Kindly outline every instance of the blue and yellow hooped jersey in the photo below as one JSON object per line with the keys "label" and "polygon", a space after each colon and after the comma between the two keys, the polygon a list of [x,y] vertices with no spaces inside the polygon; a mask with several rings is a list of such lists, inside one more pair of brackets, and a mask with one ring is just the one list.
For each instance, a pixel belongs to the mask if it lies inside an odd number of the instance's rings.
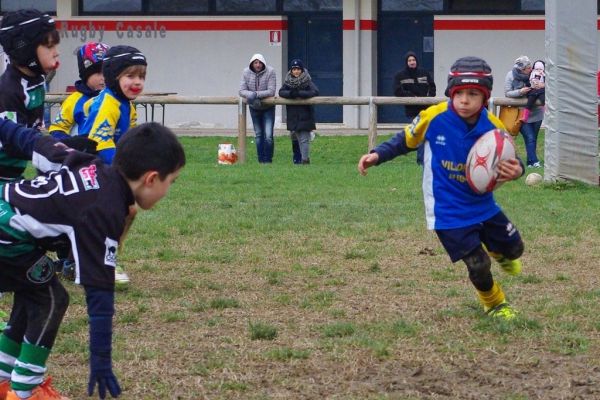
{"label": "blue and yellow hooped jersey", "polygon": [[115,96],[111,89],[105,88],[98,96],[89,100],[83,107],[86,112],[87,118],[80,133],[88,136],[88,138],[97,142],[97,149],[99,157],[103,159],[105,163],[111,164],[113,159],[117,143],[122,135],[136,125],[137,117],[137,113],[135,107],[131,101],[124,101]]}
{"label": "blue and yellow hooped jersey", "polygon": [[466,180],[465,166],[468,154],[475,141],[488,131],[497,128],[505,129],[501,121],[487,110],[483,109],[478,120],[474,126],[469,126],[451,107],[449,101],[434,105],[420,112],[411,124],[388,141],[377,146],[374,150],[380,157],[380,163],[414,150],[423,142],[424,150],[423,191],[428,229],[451,229],[464,227],[482,222],[497,214],[501,210],[495,201],[492,193],[478,194],[471,189]]}

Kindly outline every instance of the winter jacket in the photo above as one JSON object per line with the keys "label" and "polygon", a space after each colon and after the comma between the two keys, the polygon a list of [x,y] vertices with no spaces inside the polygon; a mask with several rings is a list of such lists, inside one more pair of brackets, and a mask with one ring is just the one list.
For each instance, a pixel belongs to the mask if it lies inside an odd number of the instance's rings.
{"label": "winter jacket", "polygon": [[[504,89],[506,97],[515,98],[524,98],[527,96],[521,94],[520,91],[523,87],[529,86],[529,76],[519,72],[515,67],[510,71],[508,72],[505,78],[505,82]],[[544,106],[539,106],[535,105],[530,112],[527,123],[537,122],[543,120],[544,114]]]}
{"label": "winter jacket", "polygon": [[[418,67],[419,61],[414,52],[407,52],[405,56],[405,68],[397,73],[394,78],[394,95],[400,97],[435,97],[436,93],[436,86],[431,74],[423,69]],[[427,108],[429,106],[415,106],[407,105],[405,108],[406,115],[411,118],[416,117],[420,111]],[[408,68],[407,61],[410,56],[417,58],[417,68]]]}
{"label": "winter jacket", "polygon": [[[272,67],[267,65],[264,57],[260,54],[254,54],[250,60],[249,66],[244,69],[243,72],[240,84],[239,94],[241,97],[248,98],[252,93],[256,93],[256,98],[260,100],[261,99],[275,96],[276,88],[276,72]],[[275,106],[273,105],[265,106],[260,102],[248,101],[251,108],[264,110]],[[264,67],[261,71],[255,72],[252,68],[252,64],[256,59],[263,63]]]}
{"label": "winter jacket", "polygon": [[[314,105],[286,105],[287,117],[287,129],[292,132],[309,131],[316,130],[314,110]],[[279,91],[279,96],[283,98],[294,99],[305,99],[318,96],[319,92],[315,84],[310,80],[302,87],[295,89],[284,83],[284,84]]]}

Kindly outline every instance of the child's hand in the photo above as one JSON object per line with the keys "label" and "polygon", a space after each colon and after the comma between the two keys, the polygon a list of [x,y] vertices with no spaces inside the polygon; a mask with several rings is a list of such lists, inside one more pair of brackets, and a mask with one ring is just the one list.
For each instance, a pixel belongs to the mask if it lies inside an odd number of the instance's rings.
{"label": "child's hand", "polygon": [[366,176],[367,174],[366,169],[374,165],[376,165],[379,159],[379,155],[376,153],[368,153],[370,154],[366,154],[361,157],[358,163],[358,171],[359,171],[361,175]]}
{"label": "child's hand", "polygon": [[513,158],[514,159],[503,160],[499,162],[497,166],[498,176],[498,181],[502,182],[518,179],[522,175],[523,171],[521,165],[518,160]]}

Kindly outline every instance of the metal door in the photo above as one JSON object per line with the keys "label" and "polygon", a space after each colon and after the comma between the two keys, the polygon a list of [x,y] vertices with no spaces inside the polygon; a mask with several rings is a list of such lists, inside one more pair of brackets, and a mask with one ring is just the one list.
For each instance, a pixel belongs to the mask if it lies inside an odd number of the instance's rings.
{"label": "metal door", "polygon": [[[380,13],[378,25],[378,96],[393,96],[393,78],[398,71],[404,68],[405,63],[404,54],[410,50],[416,53],[419,61],[419,66],[433,74],[433,15],[411,15],[392,13]],[[378,113],[378,122],[387,123],[407,122],[410,120],[405,115],[403,106],[379,106]],[[441,93],[438,87],[438,95]]]}
{"label": "metal door", "polygon": [[[288,15],[288,62],[295,58],[302,59],[319,91],[321,96],[343,96],[343,76],[342,19],[342,13],[308,14],[302,14]],[[316,105],[315,109],[316,119],[318,123],[340,123],[343,119],[342,106]]]}

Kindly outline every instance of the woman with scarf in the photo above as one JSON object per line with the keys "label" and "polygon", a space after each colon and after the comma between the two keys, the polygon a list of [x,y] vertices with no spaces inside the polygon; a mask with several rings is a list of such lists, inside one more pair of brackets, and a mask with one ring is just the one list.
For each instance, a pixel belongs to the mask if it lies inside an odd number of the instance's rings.
{"label": "woman with scarf", "polygon": [[[410,51],[405,54],[405,68],[397,73],[394,78],[394,94],[398,97],[436,97],[436,87],[431,74],[423,69],[418,67],[418,60],[415,52]],[[423,106],[413,105],[406,105],[405,110],[406,116],[413,120],[418,115],[420,111],[430,107],[427,105]],[[417,148],[417,164],[423,165],[423,149],[422,145]]]}
{"label": "woman with scarf", "polygon": [[[287,128],[290,132],[293,146],[295,139],[298,143],[301,157],[300,164],[310,164],[310,147],[311,131],[316,128],[315,122],[314,109],[313,105],[286,105],[287,115]],[[290,68],[279,91],[279,96],[283,98],[294,99],[306,99],[319,95],[318,89],[311,79],[309,72],[305,68],[301,59],[295,59],[291,61]]]}
{"label": "woman with scarf", "polygon": [[[517,58],[511,71],[509,71],[505,79],[505,96],[512,98],[524,98],[532,89],[530,85],[529,79],[532,68],[532,62],[527,56],[523,55]],[[527,166],[534,168],[541,168],[541,164],[537,156],[537,139],[544,115],[544,106],[540,106],[534,105],[529,114],[527,121],[522,123],[520,131],[524,139],[527,158]]]}

